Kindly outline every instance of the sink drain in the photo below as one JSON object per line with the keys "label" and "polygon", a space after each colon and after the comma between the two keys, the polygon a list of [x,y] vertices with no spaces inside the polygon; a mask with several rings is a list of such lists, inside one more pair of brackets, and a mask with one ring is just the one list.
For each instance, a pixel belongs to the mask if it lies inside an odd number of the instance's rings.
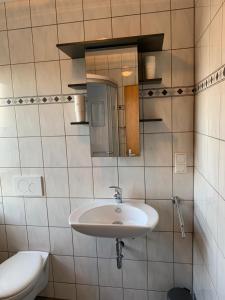
{"label": "sink drain", "polygon": [[123,223],[124,222],[118,221],[114,221],[112,224],[122,225]]}

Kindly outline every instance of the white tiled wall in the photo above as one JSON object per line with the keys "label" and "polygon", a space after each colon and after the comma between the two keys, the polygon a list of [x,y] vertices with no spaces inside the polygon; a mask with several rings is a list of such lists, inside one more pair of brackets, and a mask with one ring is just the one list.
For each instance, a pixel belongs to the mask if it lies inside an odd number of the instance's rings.
{"label": "white tiled wall", "polygon": [[[63,103],[32,105],[21,105],[0,107],[0,177],[1,181],[0,204],[0,260],[3,261],[10,253],[25,249],[50,251],[52,255],[49,283],[44,295],[57,298],[85,300],[119,300],[137,299],[146,300],[166,299],[166,291],[175,285],[192,287],[192,257],[193,163],[193,96],[145,98],[141,106],[144,117],[163,117],[163,122],[156,124],[145,124],[141,132],[142,154],[137,158],[91,158],[89,150],[89,131],[87,126],[70,126],[73,116],[73,103]],[[67,86],[74,77],[80,62],[73,61],[56,49],[55,44],[59,42],[67,42],[141,34],[166,33],[162,52],[156,54],[158,59],[157,72],[163,77],[161,88],[193,86],[193,67],[193,0],[134,0],[130,1],[104,0],[20,0],[0,5],[0,98],[16,97],[69,94],[74,93]],[[107,187],[118,183],[123,189],[123,197],[144,200],[158,210],[160,217],[156,230],[145,237],[125,241],[123,270],[116,269],[114,240],[88,237],[71,230],[67,221],[70,211],[82,204],[97,198],[110,198],[113,192]],[[43,175],[45,183],[45,198],[30,198],[16,197],[13,190],[12,175]],[[171,195],[179,195],[182,199],[182,206],[186,226],[187,236],[186,240],[181,240],[176,212],[170,199]],[[183,175],[174,174],[174,155],[175,151],[188,153],[188,173]]]}
{"label": "white tiled wall", "polygon": [[[224,279],[225,261],[224,235],[225,221],[225,204],[224,181],[225,168],[224,159],[225,155],[224,126],[225,113],[224,109],[225,101],[224,95],[225,91],[225,82],[222,81],[201,92],[196,95],[195,155],[195,218],[194,259],[194,289],[197,299],[205,299],[220,300],[225,299]],[[195,1],[196,7],[195,35],[196,39],[196,84],[208,76],[218,68],[224,66],[225,16],[225,2],[221,0],[219,1]]]}

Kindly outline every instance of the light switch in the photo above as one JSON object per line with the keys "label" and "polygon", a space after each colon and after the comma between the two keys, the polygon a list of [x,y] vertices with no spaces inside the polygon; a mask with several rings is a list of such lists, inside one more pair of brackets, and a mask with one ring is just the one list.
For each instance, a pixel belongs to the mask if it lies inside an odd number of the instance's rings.
{"label": "light switch", "polygon": [[187,173],[187,154],[185,153],[175,153],[175,173],[180,174]]}
{"label": "light switch", "polygon": [[179,164],[175,166],[175,173],[178,174],[183,174],[187,172],[187,166],[183,164]]}
{"label": "light switch", "polygon": [[187,160],[186,153],[175,153],[175,165],[180,164],[184,164],[186,165]]}
{"label": "light switch", "polygon": [[38,176],[15,176],[14,179],[14,187],[16,195],[21,196],[34,196],[38,197],[43,196],[43,190],[42,181],[42,177]]}

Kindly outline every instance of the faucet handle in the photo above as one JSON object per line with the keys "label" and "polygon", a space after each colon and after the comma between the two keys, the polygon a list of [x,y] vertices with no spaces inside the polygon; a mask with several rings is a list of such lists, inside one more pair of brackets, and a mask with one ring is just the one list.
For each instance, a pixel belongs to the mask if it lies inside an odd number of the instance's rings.
{"label": "faucet handle", "polygon": [[118,186],[109,186],[109,188],[114,188],[116,193],[117,193],[121,194],[122,192],[122,188],[121,188]]}

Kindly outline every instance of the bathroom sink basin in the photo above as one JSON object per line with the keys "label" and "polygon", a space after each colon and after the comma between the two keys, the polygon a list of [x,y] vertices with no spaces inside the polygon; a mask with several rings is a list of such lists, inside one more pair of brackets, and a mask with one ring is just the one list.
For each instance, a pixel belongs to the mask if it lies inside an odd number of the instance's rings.
{"label": "bathroom sink basin", "polygon": [[114,202],[102,201],[97,201],[93,204],[83,206],[73,211],[69,218],[69,224],[77,231],[81,233],[93,236],[117,238],[136,237],[145,234],[149,230],[153,230],[156,225],[157,225],[159,217],[157,211],[150,206],[143,203],[129,202],[118,204]]}

